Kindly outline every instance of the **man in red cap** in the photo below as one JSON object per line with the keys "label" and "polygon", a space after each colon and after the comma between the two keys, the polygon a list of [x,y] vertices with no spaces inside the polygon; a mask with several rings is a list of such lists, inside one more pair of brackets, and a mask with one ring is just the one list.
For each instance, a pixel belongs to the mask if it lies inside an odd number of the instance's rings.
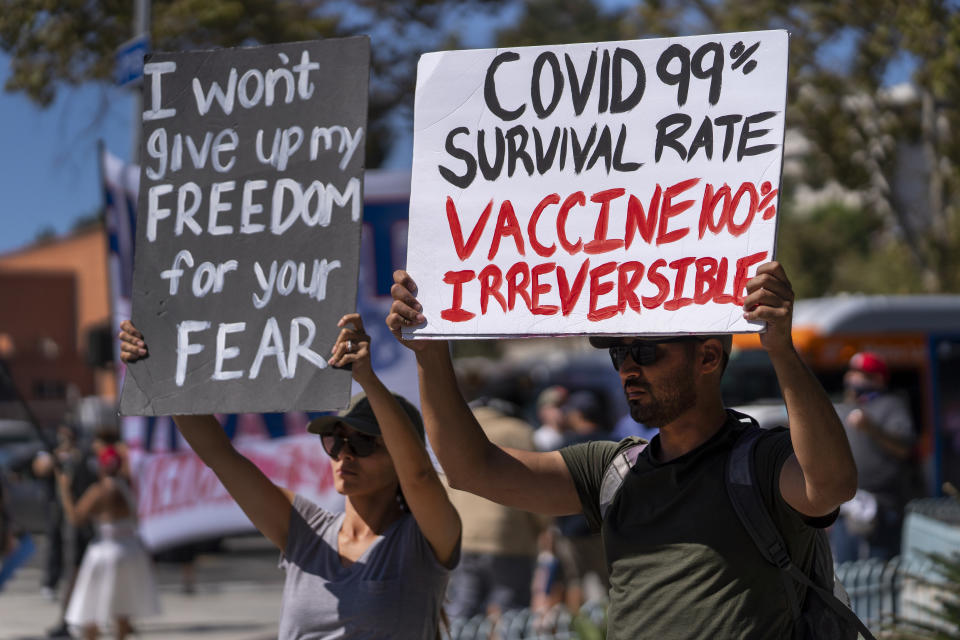
{"label": "man in red cap", "polygon": [[844,380],[846,401],[851,408],[844,421],[853,454],[857,465],[859,490],[854,500],[841,509],[842,516],[831,531],[831,539],[838,563],[868,557],[888,559],[899,553],[903,508],[909,496],[910,460],[915,438],[913,423],[906,402],[898,395],[889,391],[889,370],[885,361],[875,353],[863,350],[851,358]]}

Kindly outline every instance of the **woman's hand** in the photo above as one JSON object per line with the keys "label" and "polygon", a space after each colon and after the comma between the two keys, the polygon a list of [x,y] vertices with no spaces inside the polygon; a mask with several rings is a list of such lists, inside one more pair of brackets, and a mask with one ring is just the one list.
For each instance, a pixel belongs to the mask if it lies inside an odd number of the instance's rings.
{"label": "woman's hand", "polygon": [[335,367],[344,367],[352,364],[352,374],[357,383],[365,387],[368,382],[377,379],[373,371],[370,358],[370,336],[365,333],[360,313],[352,313],[343,316],[337,324],[342,329],[331,350],[333,354],[328,363]]}
{"label": "woman's hand", "polygon": [[148,356],[147,348],[142,335],[135,327],[130,320],[124,320],[121,324],[121,329],[118,335],[120,342],[121,352],[120,356],[122,361],[126,363],[131,363]]}

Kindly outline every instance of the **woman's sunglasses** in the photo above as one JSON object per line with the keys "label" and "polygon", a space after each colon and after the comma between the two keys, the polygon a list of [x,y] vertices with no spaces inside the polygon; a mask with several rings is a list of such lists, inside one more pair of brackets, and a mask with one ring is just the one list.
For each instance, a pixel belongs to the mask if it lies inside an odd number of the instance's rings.
{"label": "woman's sunglasses", "polygon": [[609,347],[609,353],[615,370],[619,370],[629,355],[637,365],[644,366],[654,365],[658,358],[657,346],[666,343],[684,341],[699,338],[684,336],[671,338],[665,338],[654,341],[650,340],[636,340],[629,344],[622,344]]}
{"label": "woman's sunglasses", "polygon": [[320,435],[322,445],[325,451],[332,459],[336,459],[345,446],[348,446],[353,455],[357,457],[366,457],[374,453],[378,446],[377,436],[370,435],[355,431],[346,432],[338,430],[337,431],[327,432]]}

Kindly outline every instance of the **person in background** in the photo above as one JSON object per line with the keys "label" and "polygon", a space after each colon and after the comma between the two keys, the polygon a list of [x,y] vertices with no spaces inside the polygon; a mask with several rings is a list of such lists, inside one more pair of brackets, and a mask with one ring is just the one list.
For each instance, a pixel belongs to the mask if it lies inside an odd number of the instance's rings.
{"label": "person in background", "polygon": [[[480,614],[496,617],[504,611],[529,607],[531,595],[531,583],[537,555],[537,537],[550,520],[531,513],[503,506],[466,492],[448,488],[450,499],[461,515],[463,523],[462,555],[460,565],[452,572],[448,592],[447,611],[451,617],[467,618]],[[518,409],[511,411],[508,400],[485,395],[471,403],[472,412],[488,438],[502,446],[534,450],[533,431],[529,424],[514,416]]]}
{"label": "person in background", "polygon": [[538,540],[538,556],[532,584],[531,611],[535,618],[535,627],[539,629],[549,629],[560,611],[576,611],[583,601],[583,596],[580,590],[575,552],[570,541],[563,536],[555,525],[551,525],[542,532]]}
{"label": "person in background", "polygon": [[[370,336],[365,333],[359,313],[344,315],[339,322],[340,331],[328,363],[336,368],[350,365],[353,378],[364,389],[340,415],[316,418],[308,424],[308,431],[318,435],[330,461],[335,490],[345,496],[345,513],[332,513],[275,484],[235,448],[213,415],[174,416],[178,428],[200,459],[211,468],[250,520],[282,553],[281,565],[286,571],[278,634],[281,640],[354,637],[435,640],[440,637],[442,603],[450,572],[459,560],[461,522],[426,450],[422,419],[416,408],[400,396],[390,393],[373,371],[370,355]],[[149,355],[144,338],[129,321],[122,322],[121,358],[128,363]]]}
{"label": "person in background", "polygon": [[81,628],[85,640],[94,640],[101,629],[113,624],[116,638],[121,640],[133,631],[131,619],[159,614],[160,610],[157,590],[149,557],[137,534],[136,505],[130,486],[122,475],[122,458],[113,446],[103,446],[98,454],[99,480],[89,487],[76,503],[72,495],[71,480],[65,473],[58,472],[57,479],[65,516],[70,523],[76,526],[92,520],[95,524],[97,536],[86,548],[64,618],[68,625]]}
{"label": "person in background", "polygon": [[128,446],[122,439],[118,427],[111,425],[101,425],[94,432],[94,436],[90,446],[91,450],[95,456],[99,456],[100,451],[104,448],[109,447],[114,449],[121,461],[121,465],[118,473],[129,482],[131,482],[130,458]]}
{"label": "person in background", "polygon": [[18,527],[9,508],[9,500],[4,477],[0,476],[0,592],[2,592],[5,584],[32,556],[35,552],[35,547],[29,534]]}
{"label": "person in background", "polygon": [[[52,451],[42,450],[32,460],[32,471],[34,476],[42,481],[48,496],[45,517],[45,534],[46,544],[44,555],[41,589],[45,597],[55,601],[57,587],[63,575],[65,555],[68,550],[64,542],[64,518],[61,502],[58,496],[55,471],[56,466],[69,467],[73,466],[73,458],[84,456],[77,444],[77,431],[69,424],[61,424],[56,427],[56,446]],[[74,497],[78,498],[97,477],[84,466],[74,468],[74,473],[80,472],[84,477],[75,479]],[[74,532],[86,538],[73,541],[74,546],[80,550],[76,555],[76,562],[72,569],[78,567],[84,549],[89,541],[90,531],[85,527]]]}
{"label": "person in background", "polygon": [[[569,542],[573,561],[566,573],[567,606],[574,611],[578,610],[584,603],[604,599],[610,587],[608,570],[603,548],[603,541],[599,533],[592,530],[583,513],[559,516],[556,520],[561,537]],[[589,389],[572,391],[563,406],[564,420],[569,427],[562,447],[571,446],[596,441],[608,441],[612,439],[609,428],[607,412],[597,392]]]}
{"label": "person in background", "polygon": [[79,434],[74,427],[64,424],[57,427],[57,445],[51,452],[40,452],[33,460],[32,469],[35,477],[49,479],[52,501],[49,507],[47,525],[47,560],[45,564],[45,575],[42,587],[50,590],[51,595],[60,579],[64,576],[63,567],[67,567],[65,585],[60,596],[61,604],[58,623],[47,631],[47,638],[66,638],[70,636],[65,616],[80,565],[86,550],[94,535],[94,530],[89,521],[75,524],[66,521],[63,510],[62,490],[59,479],[61,475],[68,479],[70,497],[75,502],[98,480],[97,461],[90,448],[80,446]]}
{"label": "person in background", "polygon": [[563,405],[564,421],[568,428],[564,439],[563,446],[568,446],[598,440],[611,440],[611,435],[607,412],[596,392],[589,389],[581,389],[571,393]]}
{"label": "person in background", "polygon": [[558,449],[563,445],[566,428],[565,429],[563,405],[569,395],[567,389],[557,384],[546,388],[538,395],[536,403],[537,413],[541,426],[535,430],[533,437],[536,450],[541,451],[550,451]]}
{"label": "person in background", "polygon": [[614,426],[611,435],[611,439],[619,441],[629,437],[636,437],[648,441],[652,440],[658,433],[658,429],[646,425],[635,421],[628,412],[619,419]]}
{"label": "person in background", "polygon": [[841,509],[841,516],[830,532],[831,541],[838,563],[869,557],[887,560],[900,552],[901,532],[904,508],[911,488],[911,460],[916,437],[910,411],[904,399],[889,390],[889,370],[885,361],[877,354],[865,351],[853,355],[844,377],[845,402],[849,410],[843,421],[857,467],[859,490],[853,500]]}

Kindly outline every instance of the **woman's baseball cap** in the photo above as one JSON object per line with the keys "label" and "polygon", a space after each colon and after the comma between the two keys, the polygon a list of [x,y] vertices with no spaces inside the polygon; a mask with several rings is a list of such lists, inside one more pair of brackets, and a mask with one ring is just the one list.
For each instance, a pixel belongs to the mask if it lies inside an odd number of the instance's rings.
{"label": "woman's baseball cap", "polygon": [[[332,430],[337,424],[342,423],[362,433],[377,436],[381,435],[381,431],[375,415],[365,392],[353,396],[348,407],[335,415],[322,416],[314,419],[307,425],[307,432],[319,434]],[[419,411],[413,404],[398,394],[392,394],[399,403],[410,419],[422,441],[425,441],[423,420]]]}

